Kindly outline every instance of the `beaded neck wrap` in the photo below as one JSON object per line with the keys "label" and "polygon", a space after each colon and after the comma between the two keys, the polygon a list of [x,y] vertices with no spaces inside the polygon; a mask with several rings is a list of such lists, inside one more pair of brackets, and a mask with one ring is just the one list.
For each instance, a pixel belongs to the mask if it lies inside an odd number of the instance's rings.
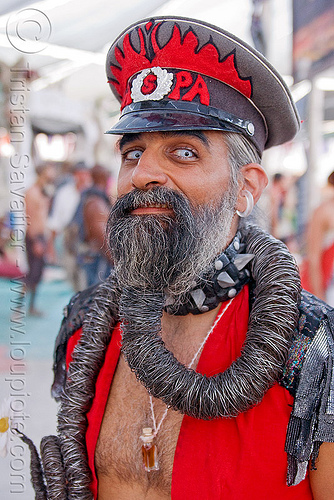
{"label": "beaded neck wrap", "polygon": [[[114,327],[121,317],[127,320],[122,323],[123,335],[122,350],[130,367],[151,395],[164,401],[166,405],[185,414],[198,418],[233,417],[259,403],[268,389],[278,380],[287,356],[289,344],[298,320],[298,305],[300,298],[300,280],[295,261],[283,243],[270,236],[257,227],[248,225],[244,232],[246,253],[255,255],[250,264],[251,276],[254,282],[252,307],[249,320],[249,326],[241,356],[232,363],[228,369],[214,377],[206,377],[182,365],[164,345],[159,334],[161,327],[161,318],[166,300],[162,295],[135,290],[119,290],[116,278],[113,274],[99,287],[90,311],[85,318],[81,339],[74,351],[58,417],[58,428],[59,438],[55,442],[52,437],[46,438],[44,449],[52,448],[54,460],[52,473],[48,478],[45,466],[44,472],[48,498],[42,494],[35,498],[42,499],[51,498],[93,500],[90,488],[91,476],[88,464],[85,440],[87,425],[86,415],[90,408],[94,397],[96,380],[101,369]],[[45,488],[43,479],[36,480],[35,490]],[[65,470],[66,482],[55,480],[63,475]],[[42,461],[47,459],[42,451]]]}
{"label": "beaded neck wrap", "polygon": [[246,267],[253,258],[253,254],[244,253],[246,245],[243,240],[241,231],[238,231],[230,244],[224,252],[216,259],[212,265],[211,272],[200,278],[196,285],[186,296],[182,304],[175,306],[168,296],[165,300],[165,311],[169,314],[173,315],[200,314],[216,308],[220,303],[236,296],[241,290],[244,285],[250,281],[250,272]]}

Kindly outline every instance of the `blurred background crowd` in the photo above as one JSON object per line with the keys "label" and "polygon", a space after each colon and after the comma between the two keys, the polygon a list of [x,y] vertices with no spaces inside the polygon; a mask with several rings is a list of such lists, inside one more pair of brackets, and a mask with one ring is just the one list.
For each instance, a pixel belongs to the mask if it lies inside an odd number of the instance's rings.
{"label": "blurred background crowd", "polygon": [[[262,160],[270,181],[260,204],[259,223],[288,246],[300,266],[303,286],[334,306],[334,0],[184,0],[94,0],[2,0],[0,7],[0,325],[0,372],[3,377],[0,386],[0,399],[9,396],[15,398],[9,376],[13,369],[13,348],[21,343],[23,369],[21,379],[27,388],[23,398],[25,429],[37,443],[41,436],[54,431],[56,409],[49,396],[53,346],[62,316],[62,309],[73,293],[99,281],[107,275],[112,264],[105,246],[104,228],[108,212],[115,199],[115,188],[119,161],[115,139],[103,133],[118,119],[119,107],[108,87],[105,74],[106,53],[113,39],[132,22],[153,15],[178,15],[201,19],[232,32],[262,52],[284,77],[292,92],[302,121],[301,131],[292,142],[266,151]],[[11,458],[0,478],[0,497],[6,499],[24,492],[26,500],[34,498],[29,483],[29,462],[28,455],[21,458],[24,481],[14,482]]]}

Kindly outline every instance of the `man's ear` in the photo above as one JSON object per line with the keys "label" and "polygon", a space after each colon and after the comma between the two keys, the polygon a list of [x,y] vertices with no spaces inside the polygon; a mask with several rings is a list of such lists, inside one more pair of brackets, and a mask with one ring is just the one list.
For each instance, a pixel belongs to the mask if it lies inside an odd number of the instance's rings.
{"label": "man's ear", "polygon": [[236,208],[241,211],[244,211],[246,207],[245,204],[246,203],[245,198],[242,193],[243,190],[248,190],[252,195],[254,200],[254,204],[256,204],[268,183],[268,178],[266,173],[261,165],[255,163],[252,163],[242,166],[240,170],[241,176],[241,180],[237,204]]}

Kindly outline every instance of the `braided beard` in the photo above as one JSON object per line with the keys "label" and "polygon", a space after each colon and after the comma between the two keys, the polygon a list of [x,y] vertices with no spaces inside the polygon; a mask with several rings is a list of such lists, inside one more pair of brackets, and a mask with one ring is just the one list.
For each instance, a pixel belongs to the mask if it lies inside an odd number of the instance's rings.
{"label": "braided beard", "polygon": [[[187,291],[193,287],[200,275],[205,274],[213,260],[228,243],[236,199],[236,189],[230,188],[225,195],[218,207],[207,206],[194,208],[187,199],[180,193],[161,187],[146,191],[134,190],[118,200],[112,209],[108,223],[108,235],[110,250],[114,260],[117,279],[121,289],[138,289],[142,293],[151,292],[166,293],[177,301],[181,301]],[[131,211],[139,207],[151,205],[161,205],[166,206],[173,211],[173,216],[165,215],[145,215],[137,216],[131,215]]]}

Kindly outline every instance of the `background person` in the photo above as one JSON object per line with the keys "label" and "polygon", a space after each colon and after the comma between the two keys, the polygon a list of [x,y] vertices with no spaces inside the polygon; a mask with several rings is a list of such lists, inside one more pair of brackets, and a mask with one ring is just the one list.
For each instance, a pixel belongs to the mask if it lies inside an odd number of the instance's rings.
{"label": "background person", "polygon": [[98,283],[106,279],[110,272],[111,268],[111,262],[106,240],[106,226],[111,205],[108,190],[110,183],[110,172],[105,168],[100,165],[95,165],[91,170],[93,185],[82,193],[79,205],[71,223],[73,229],[72,234],[74,236],[74,226],[76,226],[77,250],[77,265],[84,269],[87,287]]}
{"label": "background person", "polygon": [[25,197],[27,222],[26,235],[26,251],[27,255],[28,271],[25,278],[25,284],[27,289],[30,293],[29,310],[29,314],[35,316],[40,316],[41,312],[36,309],[35,304],[36,289],[41,280],[45,262],[47,246],[46,231],[47,233],[47,222],[51,200],[53,193],[56,174],[55,168],[52,164],[44,163],[36,167],[37,180],[27,191]]}
{"label": "background person", "polygon": [[78,207],[80,201],[81,193],[89,187],[92,182],[90,170],[84,162],[78,162],[73,167],[71,173],[72,178],[63,185],[56,191],[50,215],[48,219],[48,227],[51,233],[49,249],[49,261],[55,263],[59,262],[56,250],[56,241],[57,237],[61,237],[61,245],[62,255],[60,260],[67,271],[67,276],[75,291],[82,290],[85,286],[85,282],[83,274],[81,270],[77,265],[77,257],[75,248],[73,246],[73,236],[69,226]]}
{"label": "background person", "polygon": [[307,232],[307,255],[308,267],[303,276],[303,282],[304,286],[318,297],[327,301],[330,305],[334,306],[334,211],[334,171],[328,176],[327,189],[328,194],[326,198],[314,211],[309,222]]}
{"label": "background person", "polygon": [[284,175],[280,173],[274,174],[270,188],[270,192],[269,196],[270,202],[270,233],[275,237],[280,239],[280,226],[283,216],[284,206],[286,198],[287,190],[286,181]]}

